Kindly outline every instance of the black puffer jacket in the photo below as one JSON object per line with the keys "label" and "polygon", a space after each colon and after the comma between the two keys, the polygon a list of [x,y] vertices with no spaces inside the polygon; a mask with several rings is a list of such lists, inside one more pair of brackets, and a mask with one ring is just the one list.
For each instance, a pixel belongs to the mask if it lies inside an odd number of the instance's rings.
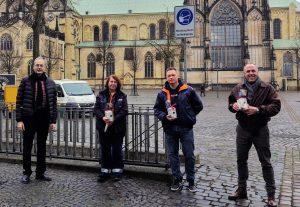
{"label": "black puffer jacket", "polygon": [[[34,96],[34,90],[35,90],[33,86],[35,85],[34,75],[31,75],[31,76],[23,78],[19,86],[18,91],[16,106],[16,118],[17,122],[23,121],[24,117],[31,117],[33,116],[35,111]],[[43,74],[45,77],[45,85],[47,100],[47,105],[49,110],[50,122],[51,123],[56,123],[57,115],[57,97],[56,86],[53,80],[47,77]]]}

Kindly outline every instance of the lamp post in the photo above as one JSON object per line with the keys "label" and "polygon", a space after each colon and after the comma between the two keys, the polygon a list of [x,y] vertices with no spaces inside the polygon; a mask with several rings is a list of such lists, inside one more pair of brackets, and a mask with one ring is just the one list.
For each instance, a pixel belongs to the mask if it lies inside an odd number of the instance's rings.
{"label": "lamp post", "polygon": [[297,48],[296,53],[296,68],[297,72],[296,70],[297,80],[296,78],[297,84],[297,91],[299,91],[300,90],[299,87],[299,51]]}
{"label": "lamp post", "polygon": [[223,69],[222,68],[222,62],[220,62],[219,67],[218,69],[217,67],[217,98],[219,98],[219,78],[218,74],[219,70]]}
{"label": "lamp post", "polygon": [[219,98],[219,77],[218,73],[220,69],[221,71],[222,67],[222,61],[221,63],[220,61],[219,66],[217,65],[215,68],[215,63],[213,63],[213,68],[216,72],[216,83],[217,87],[216,85],[217,91],[217,98]]}
{"label": "lamp post", "polygon": [[204,58],[205,62],[205,84],[207,87],[208,83],[208,79],[207,75],[208,76],[207,74],[209,60],[211,59],[210,56],[209,47],[210,41],[208,37],[205,37],[204,44],[205,48],[204,49],[205,54]]}
{"label": "lamp post", "polygon": [[76,80],[80,80],[80,75],[81,71],[80,64],[76,63],[74,59],[73,61],[75,68],[76,76]]}
{"label": "lamp post", "polygon": [[244,41],[244,64],[245,66],[248,62],[250,58],[248,47],[248,38],[249,37],[245,36]]}
{"label": "lamp post", "polygon": [[187,84],[187,49],[190,43],[191,42],[186,40],[188,39],[184,38],[184,79]]}
{"label": "lamp post", "polygon": [[276,57],[274,53],[274,48],[272,44],[271,52],[271,56],[270,60],[271,66],[271,85],[274,87],[276,87],[275,77],[274,70],[274,62],[276,59]]}
{"label": "lamp post", "polygon": [[76,79],[79,80],[80,80],[81,69],[79,64],[77,64],[76,66],[75,64],[76,70]]}

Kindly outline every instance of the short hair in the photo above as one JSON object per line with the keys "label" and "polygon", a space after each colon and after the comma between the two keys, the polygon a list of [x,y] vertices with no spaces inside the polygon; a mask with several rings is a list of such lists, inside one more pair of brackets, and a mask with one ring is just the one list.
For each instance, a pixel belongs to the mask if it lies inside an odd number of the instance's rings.
{"label": "short hair", "polygon": [[37,56],[39,57],[35,58],[34,63],[34,65],[36,61],[39,60],[43,60],[44,62],[44,67],[46,67],[46,63],[47,65],[46,59],[45,59],[41,56]]}
{"label": "short hair", "polygon": [[121,89],[121,82],[119,78],[115,75],[111,75],[107,77],[106,84],[105,85],[106,89],[108,89],[108,85],[110,78],[113,78],[117,83],[117,90],[116,88],[117,91]]}
{"label": "short hair", "polygon": [[166,73],[167,72],[171,70],[177,71],[178,70],[174,67],[170,67],[166,69]]}

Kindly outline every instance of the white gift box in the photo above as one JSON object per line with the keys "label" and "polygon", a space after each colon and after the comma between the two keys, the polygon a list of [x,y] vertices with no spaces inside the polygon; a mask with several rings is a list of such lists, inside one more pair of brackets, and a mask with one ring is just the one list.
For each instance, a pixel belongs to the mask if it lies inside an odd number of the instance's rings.
{"label": "white gift box", "polygon": [[168,111],[168,115],[172,118],[177,118],[176,108],[174,107],[170,107],[166,110]]}
{"label": "white gift box", "polygon": [[109,121],[114,121],[113,112],[110,110],[106,110],[105,113],[105,117],[109,119]]}
{"label": "white gift box", "polygon": [[248,108],[249,106],[247,102],[247,99],[243,97],[241,99],[240,97],[237,101],[237,105],[238,104],[240,110]]}

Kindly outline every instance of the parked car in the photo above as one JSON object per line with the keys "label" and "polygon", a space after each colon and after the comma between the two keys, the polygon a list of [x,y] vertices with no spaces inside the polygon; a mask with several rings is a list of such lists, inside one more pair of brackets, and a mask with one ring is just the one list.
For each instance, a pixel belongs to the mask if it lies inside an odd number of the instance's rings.
{"label": "parked car", "polygon": [[96,100],[96,98],[93,91],[89,85],[86,81],[76,80],[54,80],[56,84],[57,90],[57,102],[58,106],[63,107],[65,107],[68,112],[74,111],[77,109],[82,109],[93,108]]}

